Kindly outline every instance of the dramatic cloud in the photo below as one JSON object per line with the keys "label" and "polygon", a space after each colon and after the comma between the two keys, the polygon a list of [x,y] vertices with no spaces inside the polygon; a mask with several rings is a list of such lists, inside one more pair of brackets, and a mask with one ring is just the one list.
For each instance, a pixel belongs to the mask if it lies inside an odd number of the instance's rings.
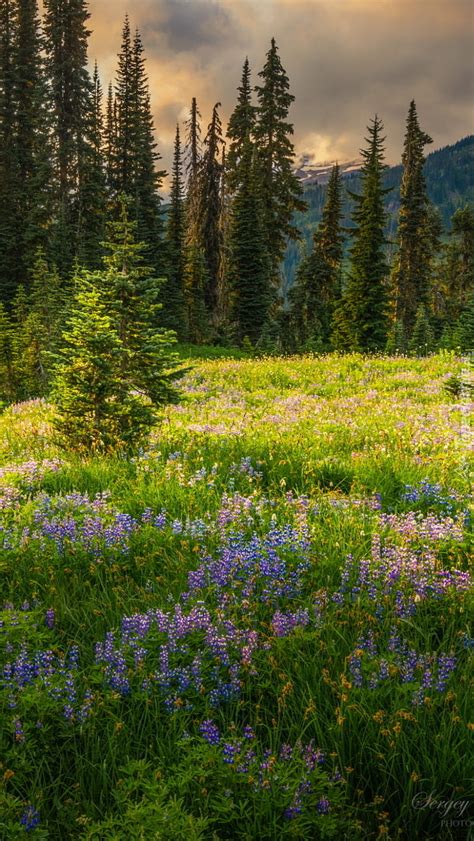
{"label": "dramatic cloud", "polygon": [[197,96],[205,127],[214,101],[221,100],[224,120],[232,110],[244,58],[248,54],[256,83],[271,37],[275,36],[296,100],[291,113],[295,128],[295,141],[298,152],[312,152],[317,160],[356,158],[370,116],[377,112],[384,120],[387,137],[387,153],[390,163],[399,161],[408,102],[415,97],[423,126],[434,138],[434,148],[446,145],[473,131],[472,92],[472,50],[473,6],[471,0],[134,0],[133,5],[127,0],[91,0],[91,59],[97,57],[105,84],[113,76],[123,17],[128,9],[132,24],[141,30],[146,48],[157,132],[165,165],[169,168],[175,123],[184,119],[192,96]]}

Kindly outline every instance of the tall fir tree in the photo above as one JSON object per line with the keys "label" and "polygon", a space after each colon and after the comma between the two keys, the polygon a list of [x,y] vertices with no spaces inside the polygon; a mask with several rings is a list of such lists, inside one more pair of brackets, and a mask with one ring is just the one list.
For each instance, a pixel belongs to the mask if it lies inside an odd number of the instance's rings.
{"label": "tall fir tree", "polygon": [[252,136],[255,127],[256,117],[256,109],[252,102],[252,92],[249,60],[246,57],[243,68],[241,83],[238,89],[238,99],[237,104],[229,120],[227,130],[227,137],[229,141],[229,147],[226,164],[227,182],[228,191],[231,195],[235,193],[242,182],[242,177],[247,167],[243,160],[247,142]]}
{"label": "tall fir tree", "polygon": [[37,0],[17,0],[18,15],[15,49],[15,75],[16,125],[15,138],[18,182],[17,201],[17,214],[22,224],[18,232],[18,268],[22,281],[26,283],[30,280],[38,249],[47,247],[51,216],[51,184],[52,176],[51,159],[52,155],[50,105],[49,94],[46,82],[43,51],[44,43],[40,30]]}
{"label": "tall fir tree", "polygon": [[118,69],[115,92],[116,112],[109,105],[110,115],[107,122],[107,133],[109,138],[115,137],[115,151],[109,158],[114,174],[109,176],[109,182],[113,185],[116,209],[120,205],[119,197],[124,193],[131,201],[129,212],[136,223],[139,239],[145,243],[147,260],[156,272],[162,273],[165,267],[163,243],[163,224],[161,212],[161,200],[158,192],[164,172],[156,170],[156,163],[160,158],[154,136],[154,130],[147,76],[145,68],[144,49],[139,31],[132,39],[129,20],[126,16],[122,34],[122,44],[118,59]]}
{"label": "tall fir tree", "polygon": [[267,250],[265,232],[262,222],[262,207],[260,173],[256,154],[249,136],[242,149],[240,172],[240,183],[232,205],[230,228],[230,266],[232,317],[235,323],[237,337],[240,343],[246,339],[255,345],[261,339],[272,299],[272,290],[270,276],[270,262]]}
{"label": "tall fir tree", "polygon": [[113,106],[109,96],[108,130],[110,142],[115,141],[115,153],[109,157],[113,160],[114,172],[113,182],[114,182],[116,198],[122,193],[130,196],[134,194],[134,182],[135,168],[134,163],[136,139],[134,133],[136,128],[135,101],[133,86],[133,58],[132,39],[129,19],[127,14],[123,26],[121,47],[118,56],[118,67],[115,85],[115,98]]}
{"label": "tall fir tree", "polygon": [[186,311],[186,317],[188,329],[188,340],[198,343],[206,342],[210,335],[210,327],[204,299],[207,276],[202,238],[202,230],[201,219],[202,213],[201,190],[201,163],[202,159],[200,115],[196,98],[192,98],[189,118],[186,123],[185,167],[186,181],[184,255],[184,272]]}
{"label": "tall fir tree", "polygon": [[312,252],[300,263],[295,284],[289,295],[292,307],[292,320],[297,336],[298,344],[303,345],[309,341],[325,350],[329,349],[332,318],[336,304],[341,294],[341,280],[344,243],[344,235],[342,225],[342,179],[339,167],[337,163],[332,169],[328,184],[325,205],[323,209],[321,221],[314,234]]}
{"label": "tall fir tree", "polygon": [[221,168],[221,189],[220,212],[220,241],[221,245],[219,265],[217,300],[216,335],[216,340],[226,344],[232,341],[232,331],[229,324],[230,312],[230,281],[229,277],[230,265],[230,245],[231,199],[229,187],[226,147],[225,143],[222,148]]}
{"label": "tall fir tree", "polygon": [[444,304],[445,316],[449,321],[456,321],[459,317],[474,290],[474,210],[467,205],[455,211],[452,217],[450,239],[446,249],[446,256],[441,271],[442,276],[441,280],[442,286],[441,291]]}
{"label": "tall fir tree", "polygon": [[56,224],[53,245],[53,258],[62,274],[68,274],[81,247],[89,208],[87,192],[90,181],[92,90],[92,82],[88,72],[88,39],[90,32],[86,26],[90,17],[85,0],[44,0],[45,15],[44,20],[47,68],[52,91],[54,128],[55,205]]}
{"label": "tall fir tree", "polygon": [[184,280],[185,257],[184,253],[185,229],[185,212],[181,144],[179,126],[177,124],[175,141],[170,202],[168,214],[166,238],[168,262],[167,281],[164,287],[162,295],[163,309],[161,319],[163,325],[175,331],[179,340],[184,340],[188,333],[186,319]]}
{"label": "tall fir tree", "polygon": [[135,182],[135,218],[137,222],[137,238],[146,244],[145,258],[157,273],[162,273],[165,268],[164,250],[162,244],[164,229],[159,191],[163,178],[167,173],[163,170],[157,170],[156,165],[161,158],[155,139],[148,80],[145,68],[144,50],[140,33],[136,31],[133,43],[132,54],[134,109],[135,162],[136,169]]}
{"label": "tall fir tree", "polygon": [[258,102],[256,123],[254,133],[259,152],[261,172],[263,208],[267,248],[271,263],[272,274],[275,284],[280,285],[280,265],[285,251],[288,238],[297,240],[298,232],[293,222],[294,212],[306,210],[306,205],[302,198],[302,187],[294,171],[294,148],[291,139],[293,132],[293,125],[288,120],[288,112],[294,97],[289,91],[289,81],[280,59],[275,39],[272,37],[271,47],[267,54],[265,66],[259,75],[263,83],[256,88]]}
{"label": "tall fir tree", "polygon": [[0,0],[0,208],[0,300],[10,303],[21,280],[18,270],[18,254],[17,233],[20,228],[17,210],[18,170],[17,150],[15,142],[15,125],[16,121],[15,94],[16,79],[15,72],[15,43],[17,27],[17,10],[13,0]]}
{"label": "tall fir tree", "polygon": [[200,170],[199,201],[199,211],[201,230],[201,239],[206,269],[206,280],[204,294],[205,303],[210,321],[215,324],[217,319],[219,275],[222,243],[220,222],[221,216],[221,186],[222,170],[221,155],[223,143],[222,132],[222,126],[219,114],[220,103],[216,103],[213,109],[212,116],[204,142],[204,150]]}
{"label": "tall fir tree", "polygon": [[87,141],[84,145],[84,151],[79,172],[80,178],[80,191],[81,199],[78,222],[78,234],[77,257],[80,264],[89,268],[97,268],[101,265],[102,245],[105,235],[105,222],[107,201],[106,196],[106,173],[103,143],[104,124],[103,117],[103,94],[97,64],[95,63],[89,109],[87,115]]}
{"label": "tall fir tree", "polygon": [[395,306],[395,317],[402,325],[405,332],[409,335],[415,324],[418,309],[421,304],[425,307],[429,305],[432,252],[432,239],[430,235],[429,212],[430,206],[423,171],[425,159],[424,154],[424,147],[432,142],[431,137],[421,130],[415,102],[411,100],[407,120],[403,154],[402,155],[403,173],[400,194],[401,199],[398,232],[398,252],[395,263],[392,282],[394,290]]}
{"label": "tall fir tree", "polygon": [[110,198],[117,192],[117,167],[116,163],[117,145],[117,111],[112,82],[108,88],[104,132],[104,147],[107,193]]}
{"label": "tall fir tree", "polygon": [[347,285],[335,315],[333,329],[333,340],[337,348],[369,352],[379,351],[385,347],[388,327],[388,293],[386,280],[389,270],[386,259],[386,240],[385,236],[386,216],[384,197],[391,189],[383,189],[383,175],[386,168],[384,161],[384,149],[383,124],[376,114],[368,128],[367,148],[361,151],[364,163],[361,172],[362,194],[350,193],[355,205],[353,215],[354,229],[352,233],[351,263]]}
{"label": "tall fir tree", "polygon": [[201,116],[196,99],[194,96],[192,100],[189,118],[186,123],[186,155],[185,153],[186,169],[187,193],[189,195],[193,184],[197,181],[202,152],[201,147],[201,128],[200,124]]}

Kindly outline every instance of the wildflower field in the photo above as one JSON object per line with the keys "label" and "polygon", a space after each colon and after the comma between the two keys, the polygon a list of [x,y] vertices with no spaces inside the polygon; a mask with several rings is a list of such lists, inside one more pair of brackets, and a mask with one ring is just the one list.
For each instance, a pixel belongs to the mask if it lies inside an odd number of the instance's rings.
{"label": "wildflower field", "polygon": [[344,357],[195,361],[182,382],[183,402],[167,407],[147,449],[132,460],[108,458],[82,460],[57,448],[50,423],[53,410],[41,401],[17,405],[0,414],[0,838],[121,840],[228,839],[467,839],[474,812],[469,811],[470,781],[469,665],[473,642],[468,625],[472,539],[469,458],[470,435],[467,399],[445,386],[462,372],[463,362],[448,354],[424,359]]}

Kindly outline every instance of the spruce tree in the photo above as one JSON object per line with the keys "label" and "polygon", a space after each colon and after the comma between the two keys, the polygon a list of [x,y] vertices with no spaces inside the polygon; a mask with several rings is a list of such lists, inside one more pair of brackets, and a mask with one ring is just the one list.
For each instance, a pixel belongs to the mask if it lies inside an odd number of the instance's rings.
{"label": "spruce tree", "polygon": [[88,72],[88,61],[87,52],[89,32],[87,24],[90,17],[85,0],[44,0],[47,69],[52,91],[54,128],[55,209],[56,223],[53,244],[53,258],[63,276],[69,273],[82,242],[85,220],[89,206],[87,191],[89,184],[89,165],[91,154],[91,144],[92,82]]}
{"label": "spruce tree", "polygon": [[51,383],[54,355],[59,349],[61,329],[67,308],[67,295],[60,277],[55,269],[50,269],[43,254],[40,250],[31,273],[31,292],[27,293],[24,286],[19,287],[12,306],[12,339],[10,343],[15,399],[23,400],[47,395]]}
{"label": "spruce tree", "polygon": [[143,441],[151,427],[156,421],[159,407],[177,397],[174,382],[181,373],[176,367],[177,358],[172,351],[173,333],[155,328],[160,283],[142,261],[146,246],[135,239],[137,224],[128,220],[124,197],[119,219],[111,224],[103,270],[95,273],[79,271],[75,279],[77,291],[67,328],[63,335],[64,347],[55,380],[54,397],[58,411],[56,427],[73,448],[82,451],[132,450]]}
{"label": "spruce tree", "polygon": [[288,120],[288,112],[294,97],[289,91],[289,81],[281,62],[274,37],[267,55],[265,66],[259,75],[262,80],[262,85],[256,87],[258,103],[257,110],[257,119],[254,131],[255,140],[259,151],[259,160],[261,168],[263,210],[266,233],[266,244],[271,264],[272,274],[275,284],[279,286],[280,274],[280,265],[285,251],[288,238],[297,240],[298,232],[293,223],[294,212],[306,210],[306,205],[302,198],[302,187],[293,170],[294,164],[294,148],[290,138],[293,134],[293,126]]}
{"label": "spruce tree", "polygon": [[0,209],[0,299],[9,304],[14,296],[17,287],[21,279],[18,269],[18,252],[17,233],[20,228],[17,210],[18,172],[17,150],[15,142],[15,126],[16,122],[15,93],[16,80],[15,71],[15,43],[17,27],[16,7],[13,0],[0,0]]}
{"label": "spruce tree", "polygon": [[220,224],[221,214],[221,180],[222,174],[221,153],[223,144],[222,133],[222,126],[218,110],[221,104],[217,102],[213,109],[212,116],[204,142],[204,151],[200,169],[199,202],[199,211],[201,230],[201,239],[206,269],[206,283],[204,291],[204,298],[209,319],[215,324],[217,319],[219,275],[222,245]]}
{"label": "spruce tree", "polygon": [[13,348],[14,326],[10,317],[3,303],[0,302],[0,403],[13,401],[16,397],[16,385],[14,372],[13,353]]}
{"label": "spruce tree", "polygon": [[252,102],[252,90],[250,78],[250,68],[248,58],[246,58],[243,67],[241,83],[238,89],[238,99],[237,104],[229,120],[227,130],[227,136],[230,142],[226,165],[228,191],[231,195],[235,193],[242,182],[242,177],[246,173],[241,171],[247,169],[243,161],[245,148],[248,141],[252,136],[255,127],[256,117],[256,109]]}
{"label": "spruce tree", "polygon": [[474,290],[474,212],[471,207],[465,206],[457,210],[452,217],[450,239],[446,249],[446,255],[441,268],[440,291],[444,306],[444,316],[448,322],[452,323],[458,320],[471,294]]}
{"label": "spruce tree", "polygon": [[116,199],[122,193],[130,196],[134,194],[135,153],[136,139],[134,134],[136,127],[136,118],[134,113],[135,101],[133,86],[133,59],[131,29],[129,19],[127,14],[123,24],[121,48],[118,57],[118,68],[115,86],[115,114],[112,109],[110,96],[109,101],[110,112],[108,116],[110,121],[108,125],[109,137],[109,142],[115,141],[115,153],[109,157],[114,161],[114,175],[113,180],[115,187]]}
{"label": "spruce tree", "polygon": [[187,335],[186,312],[184,290],[184,263],[185,259],[184,250],[185,222],[184,193],[182,171],[181,148],[179,125],[177,125],[175,141],[171,191],[167,225],[167,253],[169,262],[167,274],[168,278],[162,293],[163,310],[161,320],[163,325],[174,330],[181,341],[185,339]]}
{"label": "spruce tree", "polygon": [[267,319],[271,301],[270,265],[266,245],[265,233],[262,223],[262,210],[260,172],[252,144],[248,136],[242,151],[240,170],[240,184],[232,205],[230,231],[230,273],[232,293],[232,318],[236,325],[237,338],[241,342],[246,338],[255,345],[260,339]]}
{"label": "spruce tree", "polygon": [[430,282],[432,251],[432,241],[429,230],[429,203],[423,171],[425,159],[424,147],[433,141],[420,127],[415,103],[412,99],[409,109],[402,161],[403,173],[400,194],[400,211],[398,233],[398,251],[393,274],[396,319],[402,322],[405,331],[409,334],[413,329],[419,305],[428,306],[430,295]]}
{"label": "spruce tree", "polygon": [[162,246],[163,226],[161,215],[161,201],[158,191],[164,172],[156,170],[155,164],[160,158],[154,136],[154,131],[142,41],[138,30],[132,40],[128,17],[125,17],[121,48],[118,59],[118,69],[115,92],[116,113],[111,111],[108,121],[107,132],[109,139],[115,137],[115,152],[108,157],[114,172],[109,177],[109,182],[114,186],[116,210],[119,214],[120,195],[125,194],[130,200],[130,215],[137,224],[137,236],[145,243],[147,260],[155,272],[162,273],[164,269],[164,251]]}
{"label": "spruce tree", "polygon": [[233,337],[229,322],[230,312],[230,286],[229,281],[230,259],[230,243],[231,199],[229,190],[226,149],[225,143],[222,148],[221,169],[221,184],[220,217],[219,223],[221,248],[220,253],[218,281],[216,321],[216,341],[226,344],[232,343]]}
{"label": "spruce tree", "polygon": [[41,35],[37,4],[37,0],[17,0],[18,13],[15,46],[15,90],[16,122],[15,139],[18,183],[17,200],[17,215],[21,222],[21,227],[17,233],[18,243],[18,270],[23,282],[29,282],[38,249],[47,247],[51,215],[52,144],[51,138],[50,100],[46,81],[43,52],[43,39]]}
{"label": "spruce tree", "polygon": [[186,163],[187,191],[189,196],[191,186],[198,180],[199,167],[201,159],[201,130],[200,123],[201,115],[199,111],[196,98],[194,96],[191,103],[190,116],[186,123]]}
{"label": "spruce tree", "polygon": [[186,124],[186,146],[185,150],[186,176],[185,225],[184,248],[184,272],[186,311],[186,317],[188,328],[188,338],[191,342],[202,343],[210,338],[210,327],[204,298],[207,281],[207,275],[202,237],[202,223],[201,164],[201,133],[200,122],[201,116],[195,99],[193,97],[190,112],[190,116]]}
{"label": "spruce tree", "polygon": [[384,207],[384,196],[391,190],[382,188],[383,174],[386,168],[384,161],[384,142],[382,121],[376,115],[368,127],[367,149],[361,150],[364,162],[361,172],[362,194],[350,193],[355,203],[353,218],[355,224],[352,235],[351,260],[348,282],[334,319],[333,342],[337,348],[371,352],[382,350],[386,345],[388,322],[388,300],[386,279],[389,269],[386,260],[386,241],[385,237],[386,215]]}
{"label": "spruce tree", "polygon": [[117,368],[123,354],[123,348],[102,290],[96,284],[96,278],[83,270],[74,277],[75,294],[70,315],[63,336],[64,355],[60,357],[55,379],[52,396],[57,408],[55,426],[64,442],[72,449],[82,453],[111,452],[129,442],[126,432],[130,427],[127,386],[122,380]]}
{"label": "spruce tree", "polygon": [[474,353],[474,293],[471,293],[466,303],[466,305],[459,319],[458,326],[460,343],[461,347],[464,352]]}
{"label": "spruce tree", "polygon": [[175,340],[174,334],[164,329],[157,328],[158,314],[162,307],[159,299],[162,281],[154,276],[153,271],[145,262],[147,251],[146,245],[136,240],[137,223],[128,219],[126,198],[122,196],[122,206],[119,220],[109,225],[109,239],[105,249],[109,252],[103,259],[105,269],[104,284],[110,299],[110,311],[114,313],[120,338],[127,350],[126,375],[129,379],[130,388],[139,394],[146,395],[152,403],[151,416],[155,416],[156,407],[173,399],[178,395],[172,383],[180,374],[174,369],[178,358],[171,348]]}
{"label": "spruce tree", "polygon": [[154,137],[154,129],[149,90],[149,85],[145,69],[144,51],[140,33],[136,31],[133,44],[132,57],[132,73],[134,104],[135,167],[136,166],[134,199],[136,203],[134,217],[137,222],[137,237],[146,244],[145,257],[156,273],[162,273],[165,267],[164,251],[162,246],[163,232],[163,224],[159,191],[165,171],[156,169],[156,164],[161,158],[157,150],[157,144]]}
{"label": "spruce tree", "polygon": [[116,163],[117,145],[117,110],[114,96],[112,83],[110,83],[108,90],[104,131],[104,149],[106,173],[106,181],[108,196],[111,197],[117,192],[117,167]]}
{"label": "spruce tree", "polygon": [[94,68],[89,109],[86,115],[87,141],[84,146],[79,169],[80,200],[78,222],[77,258],[80,264],[89,268],[96,268],[101,265],[102,245],[105,236],[106,196],[106,174],[103,144],[103,98],[97,63]]}
{"label": "spruce tree", "polygon": [[434,338],[433,331],[425,304],[421,303],[417,310],[415,322],[409,344],[409,348],[410,352],[419,357],[426,356],[434,350]]}
{"label": "spruce tree", "polygon": [[328,184],[326,200],[320,223],[314,234],[312,253],[300,263],[294,288],[290,291],[290,298],[292,305],[292,320],[296,327],[299,341],[302,345],[309,341],[320,343],[321,348],[328,349],[334,309],[341,293],[341,277],[344,241],[342,225],[342,181],[339,167],[336,163],[332,170]]}

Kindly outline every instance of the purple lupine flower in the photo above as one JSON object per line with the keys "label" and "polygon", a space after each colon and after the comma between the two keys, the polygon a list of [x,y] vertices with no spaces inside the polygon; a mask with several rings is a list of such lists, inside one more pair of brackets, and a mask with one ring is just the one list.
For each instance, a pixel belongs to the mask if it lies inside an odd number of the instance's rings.
{"label": "purple lupine flower", "polygon": [[214,745],[219,744],[220,740],[220,733],[219,729],[215,723],[212,720],[208,719],[201,723],[200,728],[199,728],[202,736],[209,744]]}
{"label": "purple lupine flower", "polygon": [[54,627],[55,623],[55,613],[54,609],[51,608],[46,611],[45,620],[45,624],[47,628],[51,629]]}
{"label": "purple lupine flower", "polygon": [[40,812],[31,805],[29,805],[23,814],[20,819],[20,823],[24,828],[26,832],[32,831],[37,828],[40,823]]}

